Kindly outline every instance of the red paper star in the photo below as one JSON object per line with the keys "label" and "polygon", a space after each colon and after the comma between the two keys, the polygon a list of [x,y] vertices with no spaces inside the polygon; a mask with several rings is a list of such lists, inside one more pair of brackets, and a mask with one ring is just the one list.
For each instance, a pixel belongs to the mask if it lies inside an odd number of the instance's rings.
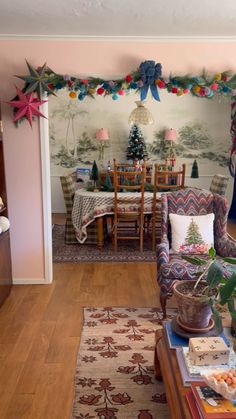
{"label": "red paper star", "polygon": [[19,99],[8,102],[9,104],[10,105],[18,109],[13,120],[15,122],[25,116],[32,127],[32,123],[33,115],[40,116],[46,118],[38,109],[39,106],[48,101],[44,100],[40,100],[34,97],[34,93],[33,92],[25,94],[17,87],[16,88]]}

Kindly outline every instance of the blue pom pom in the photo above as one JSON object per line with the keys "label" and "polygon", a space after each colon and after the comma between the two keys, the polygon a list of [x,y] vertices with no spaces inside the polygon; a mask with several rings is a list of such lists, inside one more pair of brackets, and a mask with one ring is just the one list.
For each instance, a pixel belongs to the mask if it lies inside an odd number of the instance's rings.
{"label": "blue pom pom", "polygon": [[55,87],[56,89],[60,89],[64,86],[60,83],[56,83]]}
{"label": "blue pom pom", "polygon": [[79,92],[78,99],[78,100],[82,101],[84,99],[85,95],[81,92],[80,94]]}
{"label": "blue pom pom", "polygon": [[117,94],[113,94],[112,97],[113,100],[118,100],[119,99],[119,95]]}

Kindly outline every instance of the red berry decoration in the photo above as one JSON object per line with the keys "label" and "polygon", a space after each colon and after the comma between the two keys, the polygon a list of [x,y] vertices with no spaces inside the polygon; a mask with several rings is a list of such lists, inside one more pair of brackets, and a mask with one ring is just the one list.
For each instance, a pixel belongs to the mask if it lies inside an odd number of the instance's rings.
{"label": "red berry decoration", "polygon": [[176,94],[178,91],[179,90],[175,87],[172,87],[172,93]]}
{"label": "red berry decoration", "polygon": [[133,79],[131,75],[127,75],[125,78],[125,81],[128,83],[130,83]]}
{"label": "red berry decoration", "polygon": [[102,95],[104,93],[105,89],[101,87],[97,89],[97,94]]}

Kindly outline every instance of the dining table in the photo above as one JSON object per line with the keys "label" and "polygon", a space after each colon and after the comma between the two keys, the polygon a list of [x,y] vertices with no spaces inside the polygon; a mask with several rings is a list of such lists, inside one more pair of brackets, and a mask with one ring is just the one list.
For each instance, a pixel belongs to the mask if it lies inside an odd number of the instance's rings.
{"label": "dining table", "polygon": [[[74,196],[72,215],[72,220],[78,242],[82,244],[86,242],[87,236],[87,226],[96,220],[97,224],[97,243],[98,247],[102,247],[104,245],[103,226],[103,221],[105,216],[114,215],[114,192],[104,192],[106,191],[91,192],[84,189],[77,189]],[[145,192],[144,197],[144,214],[152,214],[152,208],[153,192]],[[137,198],[138,192],[121,192],[118,194],[122,194],[122,199],[127,197],[128,200]],[[161,192],[157,194],[157,202],[161,197]],[[129,209],[124,205],[122,212]]]}

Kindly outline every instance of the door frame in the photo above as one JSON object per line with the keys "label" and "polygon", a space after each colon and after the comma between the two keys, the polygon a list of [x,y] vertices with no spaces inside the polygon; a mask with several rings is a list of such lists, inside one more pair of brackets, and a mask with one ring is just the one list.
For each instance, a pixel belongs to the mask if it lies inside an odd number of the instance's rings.
{"label": "door frame", "polygon": [[[42,189],[42,199],[43,221],[43,233],[44,255],[44,279],[46,284],[53,282],[52,247],[52,230],[51,207],[51,187],[50,176],[51,178],[50,169],[50,153],[49,134],[48,111],[48,102],[46,102],[40,107],[40,111],[45,115],[45,118],[41,117],[39,118],[40,138],[41,169]],[[43,99],[47,99],[47,94]]]}

